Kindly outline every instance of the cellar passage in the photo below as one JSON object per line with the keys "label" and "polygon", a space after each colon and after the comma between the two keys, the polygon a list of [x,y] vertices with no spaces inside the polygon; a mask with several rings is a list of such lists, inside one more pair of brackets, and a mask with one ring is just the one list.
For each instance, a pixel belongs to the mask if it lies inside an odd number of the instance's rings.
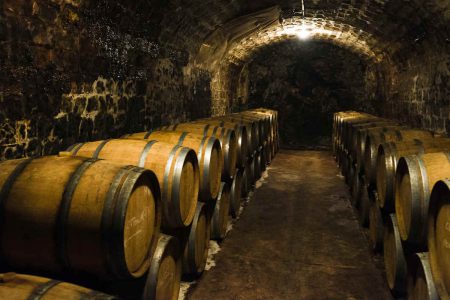
{"label": "cellar passage", "polygon": [[[234,1],[176,1],[142,0],[138,1],[84,0],[45,0],[25,1],[3,0],[0,10],[0,154],[1,159],[55,153],[76,142],[108,138],[172,123],[231,112],[255,104],[255,96],[262,95],[261,104],[269,99],[266,90],[249,77],[249,68],[256,68],[257,56],[277,49],[280,59],[287,60],[293,48],[289,46],[270,46],[301,38],[331,44],[311,57],[313,61],[328,61],[317,57],[323,51],[338,55],[330,67],[337,67],[344,48],[355,54],[367,65],[361,69],[367,90],[348,96],[349,106],[364,103],[358,109],[370,110],[373,106],[381,115],[398,119],[413,126],[430,129],[443,134],[448,132],[449,107],[448,103],[449,1],[437,0],[411,0],[355,1],[313,0],[301,2],[292,0]],[[319,125],[314,134],[303,132],[301,138],[290,133],[286,144],[323,143]],[[357,59],[353,58],[344,65],[343,78],[338,78],[345,87],[338,85],[335,90],[356,89],[362,79],[353,81],[345,77],[355,66]],[[304,70],[296,76],[318,79],[317,65],[306,75]],[[293,121],[285,127],[290,131],[302,121]],[[277,64],[275,60],[267,72],[275,72]],[[323,110],[322,102],[318,100],[316,111]],[[322,124],[321,114],[317,114],[316,124]],[[282,96],[269,101],[287,101]],[[323,81],[331,81],[321,71]],[[327,93],[324,89],[317,89],[317,93]],[[335,99],[345,95],[330,95]]]}

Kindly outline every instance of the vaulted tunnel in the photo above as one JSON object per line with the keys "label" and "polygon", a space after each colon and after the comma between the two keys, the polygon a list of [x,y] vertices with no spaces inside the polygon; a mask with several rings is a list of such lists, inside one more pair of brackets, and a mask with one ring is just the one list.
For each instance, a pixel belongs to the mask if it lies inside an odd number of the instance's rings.
{"label": "vaulted tunnel", "polygon": [[[1,0],[0,11],[0,270],[50,276],[127,299],[176,299],[181,289],[180,299],[385,299],[405,295],[407,288],[422,293],[421,285],[406,280],[406,254],[409,266],[420,265],[410,255],[429,246],[412,244],[424,241],[428,204],[426,198],[445,198],[448,193],[448,181],[439,183],[437,195],[428,195],[425,167],[432,169],[432,178],[448,178],[448,138],[450,123],[450,0],[110,0]],[[0,272],[0,299],[11,299],[10,292],[25,294],[32,288],[31,297],[51,296],[67,285],[58,281]],[[417,240],[403,240],[406,234],[396,234],[394,213],[413,192],[405,187],[421,179],[424,204],[403,208],[416,214]],[[436,151],[415,176],[405,173],[398,193],[393,193],[397,183],[394,150],[416,154]],[[380,151],[376,142],[363,153],[364,135],[373,128],[385,139],[385,133],[403,145],[397,149],[392,142]],[[439,294],[450,297],[439,275],[427,275],[426,282],[435,281]],[[337,127],[332,139],[333,113],[349,110],[372,114],[351,113],[336,115],[346,126]],[[358,127],[344,121],[347,115],[369,123]],[[93,291],[71,286],[69,292],[97,296]],[[443,229],[439,240],[446,248],[449,233]],[[356,133],[361,133],[363,141],[356,146]],[[448,262],[448,249],[441,250],[443,259]],[[420,274],[411,267],[408,276]],[[384,242],[387,255],[379,253]],[[371,225],[370,235],[362,227]],[[344,132],[356,128],[353,136]],[[332,143],[336,162],[330,154]],[[384,163],[384,173],[376,171]]]}
{"label": "vaulted tunnel", "polygon": [[[357,102],[352,99],[342,107],[350,107],[354,103],[368,103],[360,108],[404,121],[414,126],[447,134],[449,117],[448,92],[449,2],[444,0],[382,1],[304,1],[305,11],[301,10],[301,1],[197,1],[186,3],[179,1],[128,1],[88,0],[16,1],[4,0],[0,14],[1,71],[0,90],[0,136],[1,158],[53,153],[77,141],[116,137],[128,132],[147,129],[164,124],[211,115],[220,115],[243,107],[258,105],[255,97],[263,94],[253,73],[259,59],[271,51],[279,51],[281,57],[293,51],[286,43],[297,44],[299,30],[310,36],[306,43],[317,45],[330,44],[328,51],[343,53],[338,47],[358,56],[361,64],[359,80],[339,78],[350,90],[360,86]],[[276,94],[270,99],[261,99],[261,104],[278,100]],[[350,58],[348,70],[354,67],[355,58]],[[272,64],[284,64],[277,59]]]}

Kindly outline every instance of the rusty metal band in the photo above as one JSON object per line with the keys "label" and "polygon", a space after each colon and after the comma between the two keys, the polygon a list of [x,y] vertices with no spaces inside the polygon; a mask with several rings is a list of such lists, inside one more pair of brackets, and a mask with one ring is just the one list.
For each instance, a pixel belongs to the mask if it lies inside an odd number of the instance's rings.
{"label": "rusty metal band", "polygon": [[190,132],[183,132],[179,138],[179,139],[177,143],[178,146],[181,146],[183,143],[186,137],[189,133]]}
{"label": "rusty metal band", "polygon": [[[190,150],[189,148],[183,147],[176,159],[174,168],[173,172],[172,183],[172,189],[171,193],[172,197],[171,198],[175,200],[172,204],[173,208],[170,209],[173,211],[179,212],[181,211],[180,204],[180,197],[181,175],[182,177],[184,163],[188,154]],[[183,220],[180,219],[181,224],[185,225]],[[164,183],[165,181],[166,183],[166,177],[165,179]]]}
{"label": "rusty metal band", "polygon": [[150,130],[145,134],[144,139],[148,139],[149,137],[153,132],[153,130]]}
{"label": "rusty metal band", "polygon": [[110,252],[111,261],[114,265],[113,269],[117,271],[116,276],[120,279],[131,279],[130,271],[126,263],[124,240],[125,223],[128,204],[131,195],[138,180],[144,172],[150,172],[135,166],[130,166],[125,175],[122,186],[119,186],[118,193],[113,211],[111,227],[110,228],[110,242],[108,249]]}
{"label": "rusty metal band", "polygon": [[80,143],[76,145],[73,149],[72,156],[76,156],[78,152],[82,147],[85,143]]}
{"label": "rusty metal band", "polygon": [[206,136],[208,131],[210,127],[210,124],[208,124],[204,127],[203,136]]}
{"label": "rusty metal band", "polygon": [[122,186],[124,181],[123,178],[129,171],[133,166],[124,166],[117,172],[113,179],[107,192],[103,206],[101,217],[101,238],[102,252],[105,253],[104,260],[104,266],[109,272],[113,274],[117,274],[119,272],[114,268],[114,264],[112,260],[111,248],[110,246],[112,239],[112,233],[110,229],[112,225],[114,208],[116,203],[116,198],[117,190]]}
{"label": "rusty metal band", "polygon": [[171,254],[175,255],[175,260],[177,261],[177,265],[179,264],[180,246],[178,239],[174,237],[163,234],[161,234],[154,255],[153,253],[152,262],[147,277],[146,282],[143,293],[143,299],[149,299],[153,298],[156,292],[158,281],[159,270],[163,261],[164,257]]}
{"label": "rusty metal band", "polygon": [[65,187],[62,197],[60,206],[58,212],[56,222],[55,238],[56,242],[56,249],[57,259],[61,266],[65,270],[70,270],[71,268],[69,259],[67,251],[67,236],[68,219],[70,211],[73,195],[79,182],[83,175],[89,168],[93,164],[98,160],[93,158],[87,159],[77,167],[77,169],[71,174],[70,178]]}
{"label": "rusty metal band", "polygon": [[102,141],[96,149],[94,153],[93,154],[92,158],[97,159],[98,159],[98,157],[104,146],[110,141],[112,140],[110,139]]}
{"label": "rusty metal band", "polygon": [[142,167],[141,168],[145,166],[146,160],[149,152],[153,145],[159,141],[154,140],[150,140],[145,146],[140,156],[138,163],[138,167]]}
{"label": "rusty metal band", "polygon": [[203,249],[197,249],[196,241],[197,233],[196,234],[197,229],[198,221],[202,213],[206,215],[205,208],[205,204],[201,202],[198,202],[197,205],[195,213],[190,230],[190,232],[188,240],[188,260],[187,262],[189,266],[189,270],[193,273],[197,272],[197,266],[195,265],[196,259],[196,252]]}
{"label": "rusty metal band", "polygon": [[31,300],[39,300],[51,289],[57,285],[61,283],[61,281],[55,280],[50,280],[46,282],[37,286],[31,293],[29,297],[26,299]]}
{"label": "rusty metal band", "polygon": [[[170,175],[175,154],[176,153],[178,149],[182,148],[183,147],[179,145],[175,145],[173,149],[171,151],[168,158],[165,169],[163,179],[163,192],[162,194],[164,195],[163,206],[164,219],[170,222],[170,217],[173,213],[174,211],[172,209],[173,201],[171,200],[175,199],[175,203],[180,201],[179,200],[174,198],[174,194],[169,196],[169,175]],[[174,184],[174,182],[172,182],[172,187]],[[174,170],[175,172],[175,168],[174,166]],[[176,224],[172,224],[170,225],[174,225]]]}
{"label": "rusty metal band", "polygon": [[71,152],[75,146],[79,145],[79,143],[75,143],[77,144],[73,144],[70,146],[64,151],[68,152]]}

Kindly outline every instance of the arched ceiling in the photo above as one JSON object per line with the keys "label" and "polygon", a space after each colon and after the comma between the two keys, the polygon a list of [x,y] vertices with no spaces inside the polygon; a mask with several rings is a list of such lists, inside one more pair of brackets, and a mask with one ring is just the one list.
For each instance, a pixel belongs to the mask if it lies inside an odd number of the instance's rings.
{"label": "arched ceiling", "polygon": [[448,40],[450,12],[450,1],[444,0],[304,0],[305,10],[303,16],[301,0],[263,0],[255,1],[235,0],[193,1],[188,4],[180,2],[172,4],[171,11],[184,12],[179,14],[173,14],[162,22],[165,29],[162,33],[161,38],[171,41],[175,44],[179,45],[184,43],[191,53],[195,55],[209,37],[229,23],[273,6],[278,6],[280,10],[279,22],[270,26],[262,26],[259,30],[244,34],[233,40],[233,44],[228,46],[226,56],[232,61],[240,61],[248,59],[254,50],[277,40],[293,38],[300,25],[305,24],[313,28],[312,38],[332,42],[377,60],[381,59],[385,56],[395,56],[403,49],[413,47],[423,39],[432,38],[444,41]]}

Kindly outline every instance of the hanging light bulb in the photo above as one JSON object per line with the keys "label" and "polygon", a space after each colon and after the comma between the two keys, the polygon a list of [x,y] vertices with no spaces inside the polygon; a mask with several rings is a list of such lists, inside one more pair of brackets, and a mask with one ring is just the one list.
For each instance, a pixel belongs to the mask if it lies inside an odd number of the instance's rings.
{"label": "hanging light bulb", "polygon": [[305,26],[301,26],[298,32],[297,33],[298,38],[302,40],[306,40],[310,38],[311,34],[311,31],[307,28]]}
{"label": "hanging light bulb", "polygon": [[[299,31],[297,33],[297,37],[298,35],[299,39],[304,40],[309,39],[311,33],[306,26],[302,24],[300,27]],[[303,20],[305,17],[305,9],[304,0],[301,1],[302,7],[302,12]]]}

